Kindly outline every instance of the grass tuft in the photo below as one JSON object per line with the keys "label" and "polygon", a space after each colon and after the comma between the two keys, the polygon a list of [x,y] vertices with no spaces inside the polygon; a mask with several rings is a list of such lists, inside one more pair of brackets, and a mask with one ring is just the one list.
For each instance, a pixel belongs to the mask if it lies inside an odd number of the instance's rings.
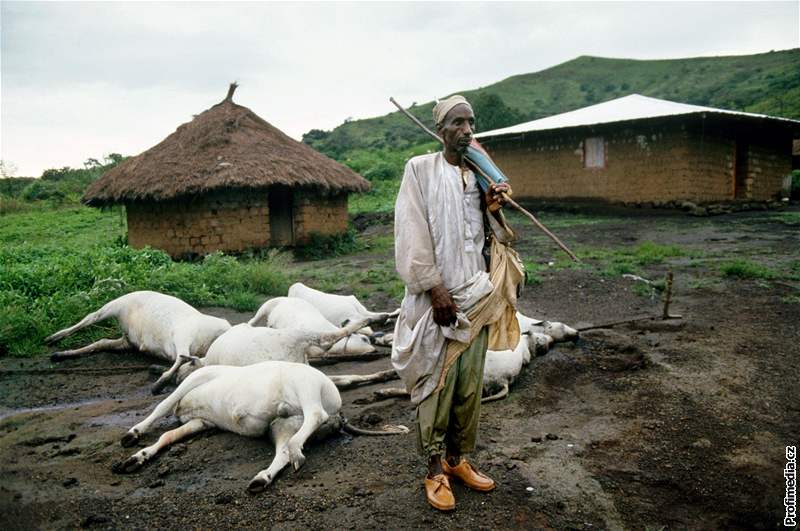
{"label": "grass tuft", "polygon": [[755,279],[768,280],[776,278],[778,276],[777,272],[767,267],[757,263],[744,260],[737,260],[721,264],[720,269],[721,273],[727,277],[732,277],[744,279]]}

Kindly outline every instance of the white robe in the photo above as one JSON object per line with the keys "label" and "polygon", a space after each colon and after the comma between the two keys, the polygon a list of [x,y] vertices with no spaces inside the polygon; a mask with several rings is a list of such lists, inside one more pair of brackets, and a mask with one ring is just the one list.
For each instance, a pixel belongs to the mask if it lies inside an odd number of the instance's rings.
{"label": "white robe", "polygon": [[[472,172],[465,172],[466,188],[458,167],[450,165],[441,152],[413,158],[407,163],[395,207],[395,257],[397,272],[407,287],[395,328],[392,352],[392,363],[411,395],[412,402],[418,404],[435,390],[443,369],[446,338],[468,343],[471,326],[465,314],[493,290],[482,254],[485,236],[480,197],[481,191]],[[457,325],[441,327],[434,322],[430,296],[427,291],[440,283],[447,288],[459,309]],[[489,215],[493,231],[500,242],[512,237]]]}

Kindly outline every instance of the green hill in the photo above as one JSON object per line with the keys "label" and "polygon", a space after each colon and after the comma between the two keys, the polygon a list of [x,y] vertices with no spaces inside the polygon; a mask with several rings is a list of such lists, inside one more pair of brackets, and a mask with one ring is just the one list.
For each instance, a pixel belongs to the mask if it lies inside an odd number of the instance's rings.
{"label": "green hill", "polygon": [[[474,103],[479,130],[488,130],[564,112],[635,93],[679,102],[800,119],[800,48],[789,50],[742,56],[707,57],[661,60],[634,60],[583,56],[539,72],[517,75],[479,89],[459,91]],[[303,136],[304,141],[322,152],[338,158],[353,149],[397,148],[403,149],[428,140],[408,119],[395,112],[384,116],[347,122],[330,131],[311,130]],[[425,123],[429,123],[433,101],[409,109]]]}

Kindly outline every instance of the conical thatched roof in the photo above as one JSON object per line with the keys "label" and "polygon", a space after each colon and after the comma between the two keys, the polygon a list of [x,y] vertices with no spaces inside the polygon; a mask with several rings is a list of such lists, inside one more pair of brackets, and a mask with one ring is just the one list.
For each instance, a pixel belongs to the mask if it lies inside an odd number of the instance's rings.
{"label": "conical thatched roof", "polygon": [[95,206],[138,200],[167,200],[181,195],[203,193],[219,189],[242,188],[264,188],[272,185],[305,186],[318,187],[331,192],[366,192],[370,186],[366,180],[345,166],[319,153],[310,147],[289,137],[245,107],[232,103],[233,84],[226,99],[181,126],[159,144],[111,169],[89,187],[82,198],[85,203]]}

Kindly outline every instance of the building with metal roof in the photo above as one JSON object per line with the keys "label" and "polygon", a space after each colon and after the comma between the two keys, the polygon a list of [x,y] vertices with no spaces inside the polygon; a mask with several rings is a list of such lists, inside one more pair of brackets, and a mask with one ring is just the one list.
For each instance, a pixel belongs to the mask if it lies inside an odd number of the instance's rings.
{"label": "building with metal roof", "polygon": [[665,202],[675,200],[710,202],[734,200],[771,200],[781,194],[792,168],[792,142],[800,133],[800,121],[777,117],[680,103],[635,94],[564,113],[476,135],[508,176],[518,197],[544,199],[596,199],[627,202]]}

